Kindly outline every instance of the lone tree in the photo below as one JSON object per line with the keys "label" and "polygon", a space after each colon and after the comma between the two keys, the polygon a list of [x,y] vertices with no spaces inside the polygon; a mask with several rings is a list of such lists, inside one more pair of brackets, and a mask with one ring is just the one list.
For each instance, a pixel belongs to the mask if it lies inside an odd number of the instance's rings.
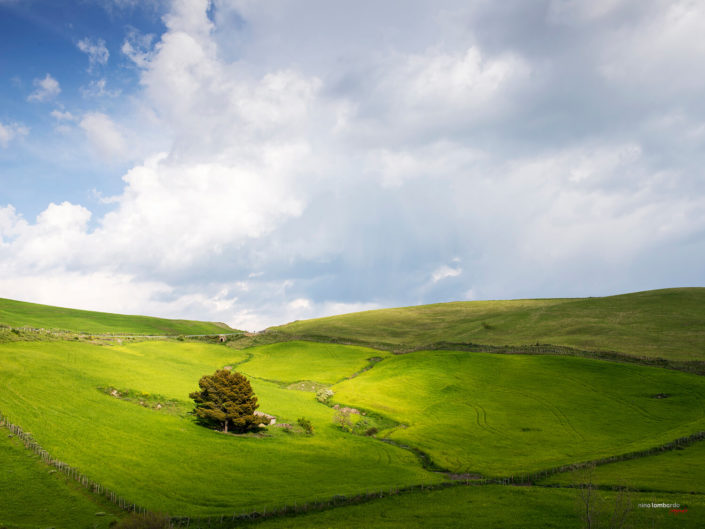
{"label": "lone tree", "polygon": [[201,423],[223,429],[226,433],[230,430],[238,432],[245,432],[257,426],[262,421],[253,414],[258,405],[248,378],[237,372],[222,369],[217,371],[212,375],[203,376],[199,381],[200,391],[193,392],[188,396],[196,402],[196,414]]}

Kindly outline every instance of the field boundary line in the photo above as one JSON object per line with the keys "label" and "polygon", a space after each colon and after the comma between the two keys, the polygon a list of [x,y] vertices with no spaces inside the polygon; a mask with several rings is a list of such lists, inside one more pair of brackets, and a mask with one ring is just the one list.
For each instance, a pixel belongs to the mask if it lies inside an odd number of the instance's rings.
{"label": "field boundary line", "polygon": [[[631,355],[615,351],[603,350],[588,350],[565,346],[549,344],[501,345],[482,344],[471,342],[449,342],[441,341],[415,346],[407,346],[403,344],[387,342],[375,342],[371,341],[312,334],[303,335],[285,334],[278,331],[263,331],[257,335],[263,337],[268,336],[273,339],[273,343],[291,341],[304,341],[345,345],[360,346],[390,352],[397,355],[406,354],[422,351],[444,350],[455,351],[480,352],[499,354],[572,356],[607,361],[665,368],[705,376],[705,361],[695,360],[670,360],[663,358]],[[253,346],[260,345],[254,342]]]}
{"label": "field boundary line", "polygon": [[56,459],[37,442],[33,438],[30,432],[26,432],[19,426],[11,422],[6,415],[0,412],[0,426],[10,431],[11,434],[19,438],[27,449],[39,456],[42,462],[49,466],[55,467],[57,471],[61,472],[70,478],[79,483],[87,489],[97,495],[103,496],[109,501],[124,511],[144,515],[150,514],[147,509],[132,502],[121,496],[80,472],[78,469]]}

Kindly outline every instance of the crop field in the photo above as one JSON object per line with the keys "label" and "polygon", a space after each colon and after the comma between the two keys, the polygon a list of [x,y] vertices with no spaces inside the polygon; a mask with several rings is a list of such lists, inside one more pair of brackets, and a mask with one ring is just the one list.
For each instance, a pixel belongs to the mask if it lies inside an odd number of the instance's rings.
{"label": "crop field", "polygon": [[614,351],[639,357],[657,357],[675,360],[705,360],[705,288],[679,288],[644,292],[599,298],[456,302],[412,307],[377,310],[296,322],[273,328],[284,335],[304,337],[321,337],[402,348],[422,348],[438,342],[466,342],[495,345],[529,345],[537,343],[575,347],[580,349]]}
{"label": "crop field", "polygon": [[231,333],[235,331],[223,323],[204,322],[185,320],[174,320],[144,316],[123,315],[64,308],[24,302],[0,298],[0,323],[7,326],[65,330],[67,331],[99,334],[104,333],[155,335],[205,334]]}
{"label": "crop field", "polygon": [[[43,338],[28,331],[0,344],[0,412],[31,435],[49,454],[141,508],[190,519],[190,528],[207,527],[214,521],[256,511],[270,513],[280,507],[325,502],[335,497],[337,507],[258,521],[255,527],[498,527],[582,527],[578,497],[585,470],[552,474],[524,487],[483,483],[483,478],[504,479],[652,449],[705,430],[705,377],[670,369],[563,355],[507,354],[437,349],[398,354],[369,347],[326,343],[322,334],[313,341],[294,340],[242,348],[238,342],[220,344],[168,339],[137,341]],[[683,448],[596,466],[590,481],[599,487],[599,506],[605,527],[611,507],[623,497],[610,488],[627,486],[631,527],[700,527],[705,520],[705,440]],[[45,464],[2,429],[0,437],[0,524],[3,529],[106,527],[126,513]],[[227,366],[248,376],[263,412],[276,416],[277,424],[259,432],[233,436],[208,429],[195,423],[189,393],[197,389],[199,378]],[[666,326],[673,335],[673,350],[689,351],[703,327],[684,324],[681,337],[672,323],[696,318],[699,309],[684,302],[677,317],[660,292],[655,293],[668,317],[652,311],[658,304],[646,293],[633,295],[631,321],[639,328]],[[384,310],[374,333],[371,325],[349,330],[357,343],[370,343],[381,336],[413,345],[433,336],[433,324],[472,328],[474,323],[436,314],[407,337],[409,309],[398,309],[402,315],[395,324]],[[496,318],[520,318],[518,312],[549,311],[569,303],[601,303],[597,300],[535,300],[497,303]],[[639,502],[676,502],[688,506],[683,516],[635,507]],[[353,432],[339,426],[341,412],[335,408],[354,408]],[[611,349],[633,330],[623,330],[619,336],[599,336]],[[473,308],[490,329],[498,325],[479,304]],[[700,289],[674,290],[677,299],[700,296]],[[308,436],[296,422],[303,417],[313,424],[313,434]],[[333,392],[328,402],[319,402],[315,392],[325,387]],[[520,333],[502,338],[517,344],[527,338]],[[626,318],[614,298],[615,321]],[[28,326],[16,310],[14,326]],[[566,323],[576,316],[576,308],[566,312]],[[275,330],[276,341],[288,336]]]}

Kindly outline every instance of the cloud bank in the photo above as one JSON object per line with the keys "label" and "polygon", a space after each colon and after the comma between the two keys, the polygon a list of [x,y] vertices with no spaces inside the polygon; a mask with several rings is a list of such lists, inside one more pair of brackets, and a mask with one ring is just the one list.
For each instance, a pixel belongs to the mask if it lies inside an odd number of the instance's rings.
{"label": "cloud bank", "polygon": [[[164,18],[166,31],[159,37],[129,32],[122,46],[123,58],[139,71],[140,89],[133,104],[145,117],[141,127],[103,111],[86,112],[77,121],[91,147],[103,158],[136,160],[130,152],[148,129],[161,131],[167,148],[147,154],[122,176],[122,192],[108,199],[112,209],[97,218],[79,203],[50,204],[35,220],[27,220],[11,206],[0,209],[0,289],[4,296],[95,309],[225,321],[239,328],[257,329],[295,319],[380,307],[462,299],[599,295],[649,288],[702,284],[705,253],[705,179],[702,172],[705,113],[702,103],[704,47],[696,44],[705,23],[705,9],[686,1],[519,2],[359,3],[352,8],[320,1],[259,3],[243,1],[174,0]],[[44,102],[60,90],[49,74],[29,99]],[[84,43],[92,65],[108,59],[96,40]],[[0,144],[6,145],[12,134],[0,127]]]}

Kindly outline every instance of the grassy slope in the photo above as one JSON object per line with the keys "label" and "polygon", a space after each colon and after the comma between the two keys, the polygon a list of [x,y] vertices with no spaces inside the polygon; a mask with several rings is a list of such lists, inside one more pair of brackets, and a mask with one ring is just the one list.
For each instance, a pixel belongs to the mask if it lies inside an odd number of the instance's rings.
{"label": "grassy slope", "polygon": [[4,386],[0,396],[0,409],[57,458],[79,468],[85,474],[127,498],[150,509],[188,515],[225,513],[279,505],[421,482],[434,483],[442,478],[424,471],[411,453],[369,438],[346,435],[335,428],[332,421],[333,410],[316,402],[312,393],[284,389],[279,385],[256,379],[252,382],[262,409],[291,424],[303,415],[311,419],[317,433],[312,437],[285,433],[280,429],[271,429],[271,436],[262,438],[226,436],[193,424],[192,419],[149,409],[102,394],[96,387],[115,386],[188,401],[188,393],[196,389],[199,377],[225,365],[232,365],[246,358],[246,353],[221,346],[192,343],[146,342],[125,346],[97,346],[69,342],[0,344],[0,376]]}
{"label": "grassy slope", "polygon": [[[0,431],[0,484],[0,527],[24,528],[47,527],[51,526],[60,529],[71,529],[88,528],[105,529],[116,518],[113,514],[117,512],[112,505],[99,499],[73,483],[67,483],[67,479],[62,474],[49,472],[50,468],[41,462],[38,457],[27,451],[17,438],[8,438],[7,429]],[[96,516],[96,512],[104,512],[106,516]]]}
{"label": "grassy slope", "polygon": [[361,370],[367,365],[369,358],[389,356],[389,353],[364,347],[345,346],[333,344],[314,344],[310,342],[286,342],[258,347],[252,351],[253,358],[241,366],[241,370],[249,375],[290,383],[306,380],[327,384],[333,384],[348,376]]}
{"label": "grassy slope", "polygon": [[210,334],[234,331],[226,325],[221,323],[166,319],[144,316],[135,316],[78,310],[24,302],[0,298],[0,324],[16,327],[28,327],[66,330],[75,332],[100,333],[129,333],[149,335]]}
{"label": "grassy slope", "polygon": [[[639,459],[618,462],[599,466],[594,469],[592,478],[594,484],[613,486],[626,486],[633,489],[690,492],[705,494],[705,442],[699,442],[692,446],[679,450],[675,450]],[[581,482],[585,475],[585,472],[568,472],[552,476],[543,481],[544,484],[559,484],[570,485]]]}
{"label": "grassy slope", "polygon": [[[471,486],[393,496],[368,503],[290,518],[268,520],[253,526],[259,529],[329,529],[366,529],[372,527],[380,529],[461,529],[577,529],[584,526],[580,518],[577,491],[569,489],[550,489],[531,487]],[[705,497],[687,495],[636,493],[629,499],[636,508],[629,514],[627,527],[637,528],[684,529],[700,529],[705,518]],[[601,507],[599,517],[600,527],[607,527],[609,512],[615,501],[615,493],[600,491],[599,495]],[[637,504],[651,502],[678,503],[689,512],[678,515],[670,514],[667,509],[638,509]]]}
{"label": "grassy slope", "polygon": [[587,349],[610,350],[638,356],[660,357],[678,360],[705,360],[705,288],[678,288],[643,292],[599,298],[459,302],[380,310],[295,322],[272,329],[291,336],[316,336],[370,343],[387,343],[405,347],[419,347],[438,342],[468,342],[499,345],[524,345],[539,342]]}
{"label": "grassy slope", "polygon": [[[705,378],[669,370],[570,357],[506,355],[443,351],[421,351],[387,359],[360,376],[333,386],[335,402],[377,411],[409,426],[392,431],[390,438],[421,448],[443,467],[458,472],[476,472],[492,475],[509,475],[644,449],[705,429]],[[670,399],[656,399],[651,396],[659,392],[670,394]]]}

